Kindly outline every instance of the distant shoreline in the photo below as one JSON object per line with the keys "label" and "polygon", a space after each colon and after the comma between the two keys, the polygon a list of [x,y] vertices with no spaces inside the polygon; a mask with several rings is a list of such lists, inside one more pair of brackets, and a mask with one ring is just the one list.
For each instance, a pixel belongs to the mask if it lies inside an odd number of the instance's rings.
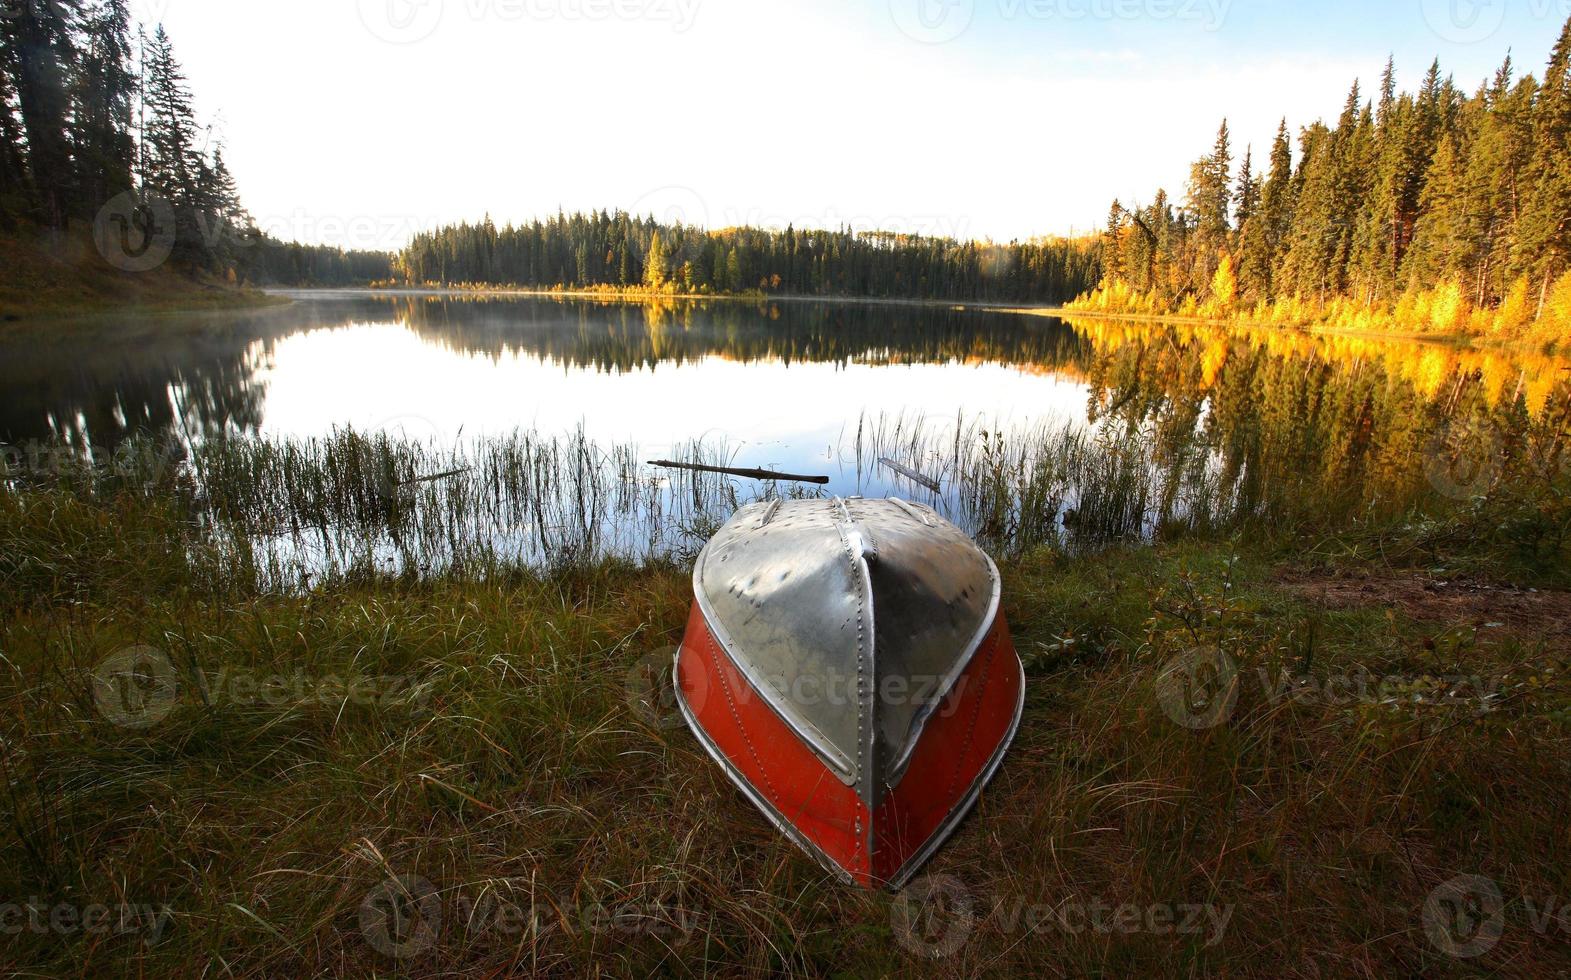
{"label": "distant shoreline", "polygon": [[1349,337],[1484,349],[1519,349],[1524,345],[1461,334],[1443,335],[1412,332],[1383,332],[1343,330],[1330,327],[1290,325],[1193,316],[1077,310],[1065,306],[994,301],[875,297],[825,296],[801,294],[717,294],[613,292],[586,290],[551,290],[502,287],[478,289],[447,287],[320,287],[316,288],[280,287],[264,289],[267,294],[296,300],[335,294],[374,297],[497,297],[583,299],[619,303],[635,303],[655,300],[848,304],[892,307],[939,308],[1063,319],[1074,318],[1215,327],[1230,331],[1282,331],[1314,336]]}
{"label": "distant shoreline", "polygon": [[885,306],[938,307],[996,312],[1027,313],[1034,315],[1059,315],[1064,307],[991,301],[880,297],[824,296],[805,294],[722,294],[613,292],[586,290],[550,290],[503,287],[476,289],[448,287],[406,287],[388,288],[366,287],[267,287],[263,292],[293,299],[303,299],[333,294],[394,297],[527,297],[596,300],[631,303],[665,300],[696,301],[829,303]]}

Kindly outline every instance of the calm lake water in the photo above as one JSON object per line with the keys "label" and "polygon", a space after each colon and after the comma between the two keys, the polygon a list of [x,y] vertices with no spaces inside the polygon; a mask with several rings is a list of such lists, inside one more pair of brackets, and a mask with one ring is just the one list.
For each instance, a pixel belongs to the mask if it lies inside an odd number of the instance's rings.
{"label": "calm lake water", "polygon": [[[739,503],[767,494],[897,495],[931,504],[999,551],[1048,543],[1089,544],[1255,521],[1326,520],[1470,500],[1498,485],[1563,477],[1571,415],[1571,362],[1539,354],[1275,330],[1241,331],[918,305],[767,301],[631,303],[574,299],[302,292],[290,306],[245,313],[29,325],[0,333],[0,436],[10,480],[58,480],[60,468],[39,464],[36,446],[97,463],[150,445],[165,476],[172,462],[199,524],[239,548],[259,547],[274,580],[369,562],[400,567],[606,554],[690,553]],[[662,457],[829,477],[828,487],[699,478],[643,465]],[[116,464],[117,486],[165,494],[142,463]],[[886,456],[939,481],[936,493],[879,462]],[[394,437],[374,446],[345,432]]]}
{"label": "calm lake water", "polygon": [[634,444],[645,459],[666,458],[697,439],[723,452],[733,465],[829,476],[835,493],[895,492],[898,477],[872,487],[845,455],[860,419],[880,416],[944,427],[960,416],[1000,427],[1085,419],[1090,389],[1082,369],[1089,347],[1058,319],[932,307],[801,302],[656,305],[546,299],[376,298],[351,292],[306,292],[287,308],[249,314],[151,319],[43,341],[36,331],[0,339],[0,440],[14,445],[42,439],[111,450],[132,433],[184,432],[197,439],[223,431],[286,438],[324,435],[335,427],[394,433],[446,445],[528,428],[549,435],[579,430],[599,444]]}

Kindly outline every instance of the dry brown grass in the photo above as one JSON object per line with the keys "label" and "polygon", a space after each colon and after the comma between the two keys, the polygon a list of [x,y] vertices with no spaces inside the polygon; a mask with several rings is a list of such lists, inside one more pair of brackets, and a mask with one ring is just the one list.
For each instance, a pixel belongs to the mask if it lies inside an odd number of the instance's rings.
{"label": "dry brown grass", "polygon": [[[974,915],[959,944],[936,959],[920,951],[957,922],[934,903],[917,940],[900,926],[914,898],[853,891],[833,882],[762,820],[667,712],[651,714],[627,682],[645,656],[664,657],[679,638],[690,597],[683,569],[602,567],[489,581],[349,582],[303,595],[209,595],[194,583],[137,589],[122,570],[51,597],[49,578],[9,579],[9,614],[0,622],[7,854],[0,899],[19,906],[131,902],[170,909],[160,938],[24,930],[4,937],[3,956],[15,970],[94,975],[312,975],[704,974],[1161,975],[1384,976],[1492,971],[1542,975],[1571,967],[1563,932],[1534,923],[1539,909],[1571,892],[1563,820],[1567,700],[1550,651],[1525,639],[1490,644],[1376,609],[1322,602],[1281,584],[1275,563],[1257,552],[1233,562],[1227,546],[1190,542],[1073,561],[1044,552],[1005,565],[1008,612],[1029,671],[1026,719],[1008,761],[972,816],[926,870],[929,882],[958,882]],[[1543,684],[1507,690],[1482,714],[1475,703],[1375,698],[1345,705],[1273,696],[1257,671],[1327,677],[1363,671],[1407,681],[1462,672],[1501,676],[1533,667]],[[180,698],[166,718],[143,730],[109,724],[92,698],[90,672],[111,653],[136,643],[163,649],[181,673]],[[1461,873],[1488,875],[1506,900],[1499,942],[1478,961],[1450,958],[1425,935],[1424,901],[1435,887]],[[1162,668],[1194,646],[1224,649],[1240,666],[1237,707],[1221,725],[1200,732],[1174,724],[1157,692]],[[397,957],[360,918],[365,899],[402,875],[431,884],[441,925]],[[286,692],[274,699],[191,678],[227,669],[250,677],[404,677],[412,687],[369,704]],[[1118,925],[1116,908],[1200,911],[1196,933]],[[61,548],[98,546],[58,533]]]}

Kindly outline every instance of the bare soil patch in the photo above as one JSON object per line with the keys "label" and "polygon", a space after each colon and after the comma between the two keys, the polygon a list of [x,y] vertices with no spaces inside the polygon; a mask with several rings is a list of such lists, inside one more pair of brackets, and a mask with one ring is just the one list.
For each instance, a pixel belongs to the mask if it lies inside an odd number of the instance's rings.
{"label": "bare soil patch", "polygon": [[1277,575],[1277,584],[1292,593],[1330,609],[1348,609],[1374,606],[1393,609],[1411,619],[1448,625],[1466,625],[1528,639],[1542,639],[1564,647],[1571,647],[1571,592],[1521,588],[1462,577],[1436,578],[1420,574],[1351,569],[1292,570]]}

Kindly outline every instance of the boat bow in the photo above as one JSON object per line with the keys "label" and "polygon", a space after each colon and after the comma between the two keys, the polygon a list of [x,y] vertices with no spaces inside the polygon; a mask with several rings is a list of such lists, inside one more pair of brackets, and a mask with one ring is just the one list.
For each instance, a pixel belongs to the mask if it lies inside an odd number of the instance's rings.
{"label": "boat bow", "polygon": [[741,509],[701,552],[694,573],[695,604],[675,668],[680,706],[699,740],[738,786],[780,829],[837,874],[861,884],[897,887],[934,851],[963,815],[999,764],[1019,722],[1024,676],[999,610],[1000,584],[996,566],[964,533],[928,508],[902,501],[852,499],[764,502]]}

